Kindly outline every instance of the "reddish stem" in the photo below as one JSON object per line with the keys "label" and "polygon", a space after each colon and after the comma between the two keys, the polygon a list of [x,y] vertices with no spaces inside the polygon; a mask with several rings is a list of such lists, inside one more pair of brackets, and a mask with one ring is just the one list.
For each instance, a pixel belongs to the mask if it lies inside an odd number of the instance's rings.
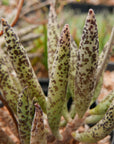
{"label": "reddish stem", "polygon": [[[18,5],[17,12],[16,16],[11,24],[12,27],[15,25],[19,18],[20,13],[24,2],[24,0],[20,0]],[[3,30],[0,31],[0,36],[3,35]]]}

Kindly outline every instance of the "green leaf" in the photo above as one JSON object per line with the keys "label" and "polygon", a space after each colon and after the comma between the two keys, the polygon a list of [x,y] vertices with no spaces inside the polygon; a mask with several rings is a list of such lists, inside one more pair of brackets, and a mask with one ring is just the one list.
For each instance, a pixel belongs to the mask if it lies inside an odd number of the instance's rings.
{"label": "green leaf", "polygon": [[36,103],[35,106],[35,113],[34,118],[32,124],[31,133],[30,144],[47,144],[47,140],[44,124],[43,113],[40,106]]}
{"label": "green leaf", "polygon": [[96,73],[98,62],[98,56],[99,52],[98,51],[99,47],[98,34],[96,21],[94,12],[91,8],[88,13],[83,31],[83,34],[80,42],[79,49],[77,55],[76,69],[75,88],[75,96],[76,112],[78,113],[79,117],[82,117],[88,108],[92,98],[94,90],[95,84]]}
{"label": "green leaf", "polygon": [[50,9],[48,21],[48,29],[47,33],[48,37],[47,43],[48,51],[48,65],[49,77],[50,77],[52,69],[53,62],[55,57],[55,54],[57,47],[59,36],[59,30],[57,20],[57,16],[55,10],[54,2],[50,5]]}
{"label": "green leaf", "polygon": [[29,116],[29,106],[28,95],[29,97],[28,89],[30,88],[25,88],[19,96],[18,100],[17,111],[18,121],[19,133],[20,139],[22,144],[29,144],[30,142],[30,132],[31,126]]}
{"label": "green leaf", "polygon": [[13,28],[3,19],[2,18],[2,23],[3,27],[4,35],[6,41],[7,51],[13,66],[17,74],[19,80],[23,89],[24,88],[27,86],[29,87],[29,98],[32,100],[34,96],[38,99],[38,101],[44,112],[46,112],[46,102],[44,94],[39,83],[32,67],[30,61],[24,48],[20,42],[18,37],[17,36],[14,32]]}
{"label": "green leaf", "polygon": [[87,143],[94,143],[102,139],[108,135],[109,134],[110,134],[114,127],[114,98],[110,106],[105,115],[96,125],[84,132],[83,133],[73,132],[72,135],[76,140]]}
{"label": "green leaf", "polygon": [[8,69],[7,64],[3,56],[5,55],[1,54],[0,57],[0,89],[4,99],[6,100],[11,108],[16,115],[17,111],[17,104],[18,94],[19,94],[15,85],[10,74]]}
{"label": "green leaf", "polygon": [[55,58],[53,63],[52,70],[50,77],[48,96],[47,108],[47,112],[48,120],[50,127],[52,131],[52,132],[57,139],[62,139],[61,135],[60,135],[58,130],[61,116],[62,115],[62,111],[65,100],[67,88],[68,78],[69,65],[70,53],[70,34],[68,25],[65,25],[62,31],[58,44],[58,49],[57,47]]}

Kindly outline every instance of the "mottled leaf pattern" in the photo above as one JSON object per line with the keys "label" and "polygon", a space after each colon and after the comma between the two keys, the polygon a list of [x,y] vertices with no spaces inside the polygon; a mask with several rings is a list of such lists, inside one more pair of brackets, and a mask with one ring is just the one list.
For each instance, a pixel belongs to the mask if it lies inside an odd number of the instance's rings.
{"label": "mottled leaf pattern", "polygon": [[96,68],[97,70],[98,60],[98,47],[99,49],[98,35],[97,26],[94,11],[91,9],[90,9],[87,16],[84,28],[82,37],[80,42],[79,49],[77,55],[76,72],[76,83],[75,94],[76,112],[78,113],[79,117],[82,117],[86,111],[89,105],[92,98],[95,82]]}
{"label": "mottled leaf pattern", "polygon": [[0,90],[4,98],[8,103],[11,108],[16,115],[17,111],[17,104],[16,106],[18,97],[18,92],[13,82],[11,75],[10,76],[9,71],[5,60],[3,56],[1,54],[0,57]]}
{"label": "mottled leaf pattern", "polygon": [[18,101],[17,108],[18,124],[20,139],[22,144],[29,144],[30,142],[30,131],[31,127],[29,117],[29,108],[28,93],[28,89],[30,89],[26,87],[19,96]]}
{"label": "mottled leaf pattern", "polygon": [[[89,124],[93,124],[98,123],[83,133],[74,132],[70,133],[72,130],[76,129],[77,125],[82,124],[84,119],[80,119],[84,114],[87,110],[91,103],[96,100],[100,92],[102,84],[103,73],[107,64],[114,37],[114,28],[112,32],[110,39],[104,48],[104,49],[99,57],[99,46],[97,26],[94,11],[90,9],[87,16],[80,44],[78,49],[76,44],[70,35],[69,28],[68,24],[65,25],[59,39],[59,28],[57,22],[57,16],[55,10],[55,0],[51,0],[48,22],[48,39],[47,43],[48,49],[48,57],[49,79],[48,98],[46,98],[34,72],[26,52],[24,48],[21,44],[18,38],[13,29],[3,18],[2,21],[3,30],[7,48],[4,50],[4,54],[1,49],[0,58],[0,88],[3,98],[6,100],[13,111],[17,116],[19,135],[21,144],[47,144],[47,141],[51,141],[55,140],[54,143],[58,143],[58,141],[62,141],[62,143],[66,143],[66,135],[72,135],[76,140],[81,141],[87,143],[94,143],[108,135],[113,130],[114,126],[114,90],[107,96],[94,108],[88,111],[90,115],[85,119],[85,123]],[[68,112],[67,103],[70,97],[72,97],[73,102],[69,111]],[[10,144],[12,143],[5,133],[1,130],[1,134],[5,136]],[[62,126],[66,127],[61,136],[59,129]],[[44,127],[44,119],[46,123]],[[44,113],[43,112],[47,113],[47,117]],[[64,119],[61,119],[63,115]],[[50,130],[46,129],[50,127]],[[50,132],[51,129],[52,135]],[[78,115],[77,117],[76,112]]]}
{"label": "mottled leaf pattern", "polygon": [[6,41],[7,49],[8,54],[13,65],[18,77],[22,87],[25,88],[23,87],[29,86],[29,90],[31,94],[30,93],[29,97],[32,101],[32,99],[35,95],[44,112],[46,112],[46,102],[44,94],[41,88],[39,83],[38,82],[37,78],[33,70],[30,62],[26,52],[24,48],[19,41],[19,40],[15,33],[14,32],[12,27],[3,19],[2,18],[2,23],[3,27],[4,35]]}
{"label": "mottled leaf pattern", "polygon": [[45,131],[44,123],[43,118],[43,113],[40,106],[37,104],[35,104],[35,113],[34,118],[32,123],[31,134],[30,144],[47,144],[47,139]]}
{"label": "mottled leaf pattern", "polygon": [[47,111],[48,121],[53,134],[57,137],[55,138],[61,139],[61,137],[58,131],[60,119],[61,117],[63,105],[65,101],[66,92],[68,80],[68,72],[69,66],[70,48],[70,36],[69,29],[68,25],[65,25],[62,31],[58,46],[57,48],[52,70],[50,79],[49,86],[48,91],[49,89],[48,96]]}
{"label": "mottled leaf pattern", "polygon": [[99,141],[101,139],[102,139],[109,134],[110,134],[114,127],[114,98],[112,102],[112,103],[109,108],[102,120],[101,120],[94,126],[88,130],[82,133],[74,132],[73,131],[72,136],[77,140],[83,142],[89,143],[93,143]]}
{"label": "mottled leaf pattern", "polygon": [[75,42],[71,36],[71,43],[70,56],[69,67],[68,82],[68,86],[70,90],[71,95],[73,98],[74,100],[74,94],[75,96],[74,91],[75,87],[75,83],[76,69],[76,64],[77,54],[78,48]]}
{"label": "mottled leaf pattern", "polygon": [[48,39],[47,43],[48,49],[48,69],[49,77],[50,77],[52,69],[53,62],[55,57],[55,54],[57,47],[59,37],[59,33],[57,21],[57,15],[56,15],[54,3],[53,2],[50,6],[50,9],[48,21]]}

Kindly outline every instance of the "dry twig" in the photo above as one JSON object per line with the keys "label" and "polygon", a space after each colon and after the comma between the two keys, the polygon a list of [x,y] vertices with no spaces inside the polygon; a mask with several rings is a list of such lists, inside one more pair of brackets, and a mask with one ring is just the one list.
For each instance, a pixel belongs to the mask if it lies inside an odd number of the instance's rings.
{"label": "dry twig", "polygon": [[29,8],[24,12],[20,15],[20,19],[21,18],[26,15],[40,9],[50,4],[50,1],[47,1],[43,2],[39,4],[34,6],[35,7]]}
{"label": "dry twig", "polygon": [[[13,27],[16,23],[18,21],[21,10],[24,2],[24,0],[20,0],[18,5],[16,17],[14,19],[11,25]],[[3,33],[3,29],[0,33],[0,37]]]}

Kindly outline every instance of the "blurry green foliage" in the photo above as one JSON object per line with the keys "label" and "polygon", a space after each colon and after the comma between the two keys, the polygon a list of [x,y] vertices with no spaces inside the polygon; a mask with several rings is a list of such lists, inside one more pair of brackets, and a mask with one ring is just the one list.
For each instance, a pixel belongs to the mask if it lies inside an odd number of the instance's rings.
{"label": "blurry green foliage", "polygon": [[[75,13],[73,10],[69,9],[69,11],[68,9],[66,13],[66,10],[61,13],[59,17],[61,19],[62,16],[64,19],[64,23],[68,23],[69,24],[71,33],[74,39],[78,46],[79,46],[79,44],[81,37],[82,33],[85,20],[86,16],[86,12],[85,14],[83,14],[79,11],[75,11]],[[97,13],[96,16],[97,23],[98,29],[99,45],[99,49],[100,54],[104,46],[109,39],[110,34],[113,26],[114,24],[113,12],[112,14],[111,14],[106,11],[101,12],[103,13]]]}
{"label": "blurry green foliage", "polygon": [[[81,37],[83,29],[84,23],[85,25],[85,20],[87,13],[84,14],[77,10],[75,13],[72,9],[67,9],[67,11],[65,10],[61,11],[61,12],[58,16],[58,23],[60,23],[60,27],[64,27],[62,26],[66,23],[68,23],[70,27],[70,31],[72,35],[73,38],[79,47],[79,44]],[[109,39],[109,37],[111,33],[112,28],[114,24],[113,12],[112,14],[111,14],[106,11],[101,12],[103,13],[97,13],[96,16],[97,24],[98,28],[99,46],[99,52],[100,54],[104,47],[104,46]],[[36,40],[34,40],[34,49],[30,52],[36,52],[36,51],[42,52],[42,58],[40,60],[37,58],[33,59],[32,61],[32,65],[34,65],[38,60],[42,62],[46,69],[48,69],[47,60],[47,29],[46,25],[40,25],[35,31],[35,33],[43,34],[43,36],[42,36]],[[43,49],[41,50],[39,51],[39,49]]]}
{"label": "blurry green foliage", "polygon": [[2,4],[5,5],[9,5],[9,0],[2,0]]}

